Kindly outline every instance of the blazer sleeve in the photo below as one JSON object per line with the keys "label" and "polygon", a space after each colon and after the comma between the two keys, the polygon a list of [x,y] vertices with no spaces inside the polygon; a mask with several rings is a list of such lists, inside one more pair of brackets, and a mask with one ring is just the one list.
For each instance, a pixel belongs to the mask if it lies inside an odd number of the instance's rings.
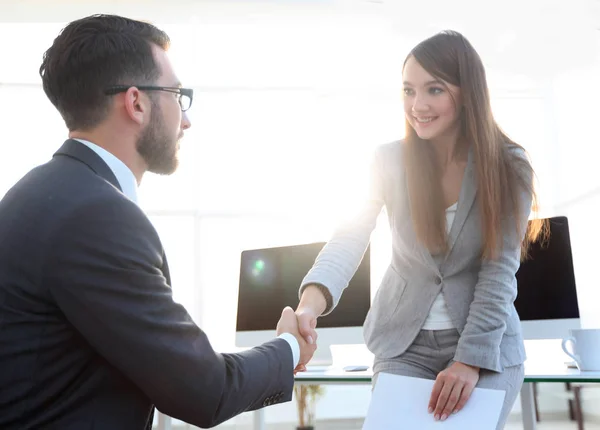
{"label": "blazer sleeve", "polygon": [[384,204],[382,154],[383,146],[375,152],[370,165],[369,185],[366,199],[359,211],[350,221],[338,227],[317,257],[313,266],[301,282],[299,297],[308,285],[314,284],[320,286],[327,299],[327,306],[323,315],[329,314],[338,303],[344,290],[354,275],[363,257],[369,243],[371,234]]}
{"label": "blazer sleeve", "polygon": [[193,321],[184,308],[173,300],[172,291],[163,272],[163,251],[157,234],[148,219],[136,205],[125,199],[104,198],[84,205],[65,217],[49,238],[49,252],[45,262],[43,276],[57,305],[68,320],[96,352],[139,387],[159,410],[173,417],[203,428],[214,426],[242,412],[291,399],[293,386],[293,361],[291,348],[284,339],[275,339],[248,351],[238,354],[221,354],[214,351],[206,335]]}
{"label": "blazer sleeve", "polygon": [[[532,196],[530,192],[522,189],[519,200],[519,213],[517,222],[522,235],[517,235],[517,231],[514,216],[506,217],[503,229],[502,249],[497,259],[482,261],[472,301],[466,323],[459,340],[454,360],[463,363],[498,372],[502,371],[500,360],[500,344],[507,327],[507,320],[512,306],[517,296],[516,273],[520,267],[521,247],[531,210],[532,204]],[[520,151],[515,154],[515,162],[521,164],[524,180],[532,183],[533,177],[524,153]]]}

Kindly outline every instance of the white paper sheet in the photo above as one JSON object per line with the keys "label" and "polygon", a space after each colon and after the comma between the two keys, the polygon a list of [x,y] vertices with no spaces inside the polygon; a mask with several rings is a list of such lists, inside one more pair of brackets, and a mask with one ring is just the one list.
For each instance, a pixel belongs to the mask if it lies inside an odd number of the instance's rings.
{"label": "white paper sheet", "polygon": [[476,387],[464,408],[456,414],[451,415],[444,421],[435,421],[433,414],[428,414],[428,404],[433,387],[435,381],[431,380],[381,373],[379,373],[362,430],[431,430],[494,430],[498,422],[503,404],[505,395],[505,391],[479,388]]}

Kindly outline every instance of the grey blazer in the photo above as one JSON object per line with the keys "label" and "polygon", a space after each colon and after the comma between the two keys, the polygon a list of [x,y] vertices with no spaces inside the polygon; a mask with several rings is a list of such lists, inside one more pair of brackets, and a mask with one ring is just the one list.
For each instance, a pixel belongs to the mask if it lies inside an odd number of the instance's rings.
{"label": "grey blazer", "polygon": [[[460,335],[454,360],[498,372],[503,371],[504,367],[521,364],[526,360],[519,318],[513,304],[517,294],[516,273],[520,264],[520,246],[522,238],[517,236],[513,219],[507,219],[500,257],[493,261],[481,259],[482,244],[480,209],[477,203],[476,171],[471,149],[461,188],[456,215],[449,233],[449,251],[443,255],[433,255],[417,240],[411,218],[402,159],[403,143],[399,141],[383,145],[376,150],[372,169],[370,195],[357,218],[337,230],[319,254],[314,265],[301,283],[300,294],[308,284],[317,284],[325,287],[331,294],[331,305],[324,313],[329,313],[337,303],[361,261],[381,210],[385,206],[392,236],[392,260],[385,273],[364,324],[364,334],[367,347],[379,358],[391,358],[402,354],[414,340],[424,323],[437,294],[442,291],[452,320]],[[523,192],[519,222],[524,232],[530,212],[532,197],[529,192]]]}

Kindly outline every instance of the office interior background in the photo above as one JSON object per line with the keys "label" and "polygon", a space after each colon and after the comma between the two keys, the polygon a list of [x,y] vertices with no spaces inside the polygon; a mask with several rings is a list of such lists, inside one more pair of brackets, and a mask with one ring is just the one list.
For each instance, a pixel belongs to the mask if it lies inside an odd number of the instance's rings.
{"label": "office interior background", "polygon": [[[368,161],[375,146],[404,136],[400,69],[411,46],[442,29],[460,30],[473,44],[486,64],[495,117],[506,132],[530,152],[538,177],[543,216],[565,215],[569,218],[582,327],[600,327],[598,262],[599,250],[600,179],[598,118],[600,111],[600,2],[596,0],[539,0],[490,2],[433,0],[429,2],[390,0],[267,0],[75,1],[0,1],[0,40],[4,41],[0,72],[0,196],[29,169],[48,160],[68,135],[61,119],[44,94],[38,72],[44,50],[67,22],[92,13],[114,13],[151,21],[168,32],[172,39],[171,58],[183,84],[196,90],[190,115],[192,126],[182,142],[179,170],[169,178],[146,174],[140,189],[140,205],[149,215],[161,235],[171,266],[174,296],[207,333],[216,349],[225,351],[234,347],[239,258],[241,250],[326,240],[332,229],[355,209],[366,189]],[[363,416],[368,406],[369,388],[337,390],[329,386],[317,409],[317,419]],[[372,296],[389,258],[389,233],[383,216],[372,238]],[[296,415],[294,404],[281,404],[266,411],[267,422],[294,422]],[[541,411],[566,410],[566,402],[540,396]],[[252,421],[247,413],[219,427],[230,428]]]}

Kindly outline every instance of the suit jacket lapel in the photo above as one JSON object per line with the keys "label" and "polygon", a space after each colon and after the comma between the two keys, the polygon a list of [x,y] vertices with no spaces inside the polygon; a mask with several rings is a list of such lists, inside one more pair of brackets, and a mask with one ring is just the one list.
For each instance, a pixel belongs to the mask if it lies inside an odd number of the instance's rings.
{"label": "suit jacket lapel", "polygon": [[54,156],[65,156],[73,158],[87,165],[90,169],[110,183],[119,190],[122,191],[121,187],[116,177],[108,165],[92,150],[85,145],[73,139],[69,139],[63,144],[59,150],[55,152]]}
{"label": "suit jacket lapel", "polygon": [[477,189],[476,176],[473,151],[471,147],[468,152],[468,159],[460,191],[456,214],[450,230],[448,239],[449,241],[448,246],[449,244],[447,255],[450,254],[463,227],[473,204],[475,200]]}

